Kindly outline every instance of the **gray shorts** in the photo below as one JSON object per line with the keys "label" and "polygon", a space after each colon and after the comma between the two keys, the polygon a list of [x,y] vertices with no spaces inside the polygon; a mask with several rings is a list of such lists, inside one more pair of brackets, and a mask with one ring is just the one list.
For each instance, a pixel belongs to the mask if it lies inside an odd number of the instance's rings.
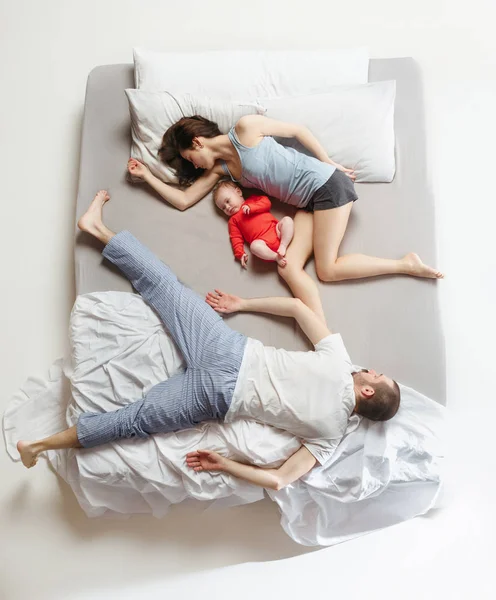
{"label": "gray shorts", "polygon": [[309,212],[320,211],[343,206],[358,199],[353,182],[350,178],[341,171],[336,169],[324,185],[315,192],[309,202],[303,209]]}

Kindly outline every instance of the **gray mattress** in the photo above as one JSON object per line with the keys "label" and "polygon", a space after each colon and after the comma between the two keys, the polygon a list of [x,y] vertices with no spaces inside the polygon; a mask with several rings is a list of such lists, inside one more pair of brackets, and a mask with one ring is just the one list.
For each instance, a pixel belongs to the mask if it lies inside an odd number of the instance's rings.
{"label": "gray mattress", "polygon": [[[77,205],[77,218],[85,211],[97,190],[107,188],[112,198],[105,208],[106,222],[114,230],[128,229],[147,245],[178,274],[181,280],[203,295],[214,287],[246,296],[289,295],[289,291],[278,277],[275,266],[252,259],[249,270],[244,272],[232,257],[225,218],[217,213],[209,196],[187,211],[181,212],[171,207],[145,185],[128,183],[126,176],[126,165],[130,150],[130,121],[124,89],[134,86],[132,65],[110,65],[95,68],[89,75],[86,94]],[[330,329],[341,333],[353,362],[374,368],[444,404],[445,400],[445,351],[438,304],[438,287],[442,282],[398,276],[319,285]],[[369,81],[392,79],[397,81],[395,120],[397,167],[396,177],[391,184],[356,184],[359,199],[355,204],[341,252],[359,252],[386,257],[399,257],[412,250],[418,252],[425,262],[436,265],[434,216],[434,200],[425,169],[425,130],[421,81],[417,64],[411,58],[371,60]],[[130,291],[130,284],[101,259],[99,245],[82,232],[76,232],[75,255],[77,293],[112,290]],[[257,315],[242,314],[228,317],[231,326],[267,344],[293,349],[309,348],[295,324],[289,320]],[[274,202],[274,213],[279,216],[292,209]],[[306,270],[316,279],[314,265],[310,261]]]}

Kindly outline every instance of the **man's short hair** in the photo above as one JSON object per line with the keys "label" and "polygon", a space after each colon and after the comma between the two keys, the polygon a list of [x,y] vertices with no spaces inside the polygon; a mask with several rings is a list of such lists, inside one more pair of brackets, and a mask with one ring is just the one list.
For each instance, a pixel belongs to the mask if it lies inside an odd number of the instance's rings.
{"label": "man's short hair", "polygon": [[369,398],[361,398],[358,404],[357,414],[367,418],[373,421],[385,421],[391,419],[397,413],[400,403],[400,390],[397,382],[393,380],[393,386],[391,387],[385,382],[381,382],[374,384],[366,384],[374,388],[375,394]]}

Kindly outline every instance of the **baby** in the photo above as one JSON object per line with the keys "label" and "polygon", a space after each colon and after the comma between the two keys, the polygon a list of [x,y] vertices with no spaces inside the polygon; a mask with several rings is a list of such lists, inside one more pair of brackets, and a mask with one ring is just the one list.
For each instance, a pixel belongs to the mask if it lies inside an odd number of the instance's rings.
{"label": "baby", "polygon": [[292,219],[286,215],[280,222],[270,213],[271,203],[268,197],[254,195],[244,200],[241,189],[230,180],[224,180],[219,183],[214,190],[213,195],[215,203],[225,214],[229,216],[228,229],[235,258],[240,260],[243,268],[247,268],[248,257],[244,249],[244,242],[249,243],[251,252],[256,256],[266,261],[276,261],[281,268],[287,265],[286,251],[293,237],[294,231],[294,224]]}

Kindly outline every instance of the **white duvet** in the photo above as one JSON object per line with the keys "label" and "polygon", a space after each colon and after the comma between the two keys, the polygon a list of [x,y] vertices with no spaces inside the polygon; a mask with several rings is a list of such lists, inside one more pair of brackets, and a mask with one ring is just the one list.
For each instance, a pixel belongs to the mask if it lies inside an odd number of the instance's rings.
{"label": "white duvet", "polygon": [[[331,545],[402,521],[426,512],[434,506],[439,493],[442,452],[440,441],[444,408],[410,388],[402,386],[402,405],[396,417],[388,423],[374,423],[354,417],[330,464],[325,468],[315,468],[299,481],[278,492],[267,491],[280,508],[282,527],[295,541],[305,545]],[[75,423],[81,411],[113,410],[140,397],[152,386],[183,368],[182,358],[154,312],[136,294],[109,292],[88,294],[77,298],[71,317],[70,330],[72,357],[55,362],[44,379],[31,378],[13,398],[4,415],[4,429],[7,451],[14,460],[20,460],[15,445],[18,440],[44,437]],[[159,518],[167,513],[169,506],[190,498],[225,505],[234,505],[257,501],[263,497],[263,490],[225,474],[195,473],[185,466],[185,453],[199,447],[211,448],[238,460],[273,466],[280,464],[300,446],[299,441],[288,433],[250,421],[239,421],[229,425],[210,422],[191,430],[139,439],[125,440],[96,449],[48,452],[47,458],[55,470],[69,483],[85,513],[91,517],[150,513]]]}

